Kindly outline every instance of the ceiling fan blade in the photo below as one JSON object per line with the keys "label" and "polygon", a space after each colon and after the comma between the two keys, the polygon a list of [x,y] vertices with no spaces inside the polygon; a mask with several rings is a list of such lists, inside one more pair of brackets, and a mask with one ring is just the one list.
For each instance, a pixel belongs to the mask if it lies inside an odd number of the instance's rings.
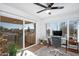
{"label": "ceiling fan blade", "polygon": [[48,9],[43,9],[43,10],[36,12],[38,13],[42,12]]}
{"label": "ceiling fan blade", "polygon": [[61,6],[63,7],[51,7],[51,9],[63,9],[65,7]]}
{"label": "ceiling fan blade", "polygon": [[44,8],[48,8],[47,7],[39,3],[33,3]]}
{"label": "ceiling fan blade", "polygon": [[50,7],[55,3],[51,3],[47,6]]}

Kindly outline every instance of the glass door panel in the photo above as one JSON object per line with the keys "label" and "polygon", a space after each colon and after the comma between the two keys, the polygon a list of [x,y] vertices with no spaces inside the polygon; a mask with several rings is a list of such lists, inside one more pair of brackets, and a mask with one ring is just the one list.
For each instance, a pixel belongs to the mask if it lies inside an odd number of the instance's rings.
{"label": "glass door panel", "polygon": [[36,38],[36,24],[34,23],[28,23],[30,24],[26,24],[24,25],[25,33],[25,47],[31,46],[31,45],[35,44],[36,40],[35,42]]}
{"label": "glass door panel", "polygon": [[24,48],[23,47],[23,21],[20,20],[7,17],[1,16],[0,27],[0,33],[2,33],[2,35],[3,39],[7,40],[7,43],[10,44],[12,43],[15,44],[18,49]]}

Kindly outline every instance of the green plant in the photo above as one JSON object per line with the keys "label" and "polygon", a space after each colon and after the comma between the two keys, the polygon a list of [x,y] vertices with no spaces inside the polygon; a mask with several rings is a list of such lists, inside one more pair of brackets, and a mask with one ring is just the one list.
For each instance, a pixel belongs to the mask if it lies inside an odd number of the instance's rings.
{"label": "green plant", "polygon": [[15,44],[10,44],[8,50],[9,56],[16,56],[17,49],[16,48]]}

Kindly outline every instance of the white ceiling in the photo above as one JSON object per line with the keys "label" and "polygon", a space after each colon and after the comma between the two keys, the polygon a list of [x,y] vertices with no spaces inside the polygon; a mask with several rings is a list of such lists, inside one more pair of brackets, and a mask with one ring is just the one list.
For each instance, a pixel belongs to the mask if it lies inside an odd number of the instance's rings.
{"label": "white ceiling", "polygon": [[[70,13],[74,12],[79,10],[79,4],[77,3],[55,3],[54,6],[64,6],[64,9],[51,10],[51,15],[47,14],[46,12],[42,12],[38,14],[38,13],[35,12],[42,10],[43,8],[44,10],[44,8],[36,5],[32,3],[5,3],[5,5],[7,5],[11,7],[15,8],[24,12],[32,15],[41,19],[53,17],[53,16],[58,15]],[[45,3],[44,4],[45,6]]]}

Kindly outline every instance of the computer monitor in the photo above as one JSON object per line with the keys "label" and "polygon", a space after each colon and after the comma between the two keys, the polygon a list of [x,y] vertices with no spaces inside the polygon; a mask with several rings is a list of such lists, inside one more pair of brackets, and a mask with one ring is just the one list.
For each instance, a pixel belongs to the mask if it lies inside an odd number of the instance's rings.
{"label": "computer monitor", "polygon": [[62,31],[53,31],[53,36],[62,36]]}

